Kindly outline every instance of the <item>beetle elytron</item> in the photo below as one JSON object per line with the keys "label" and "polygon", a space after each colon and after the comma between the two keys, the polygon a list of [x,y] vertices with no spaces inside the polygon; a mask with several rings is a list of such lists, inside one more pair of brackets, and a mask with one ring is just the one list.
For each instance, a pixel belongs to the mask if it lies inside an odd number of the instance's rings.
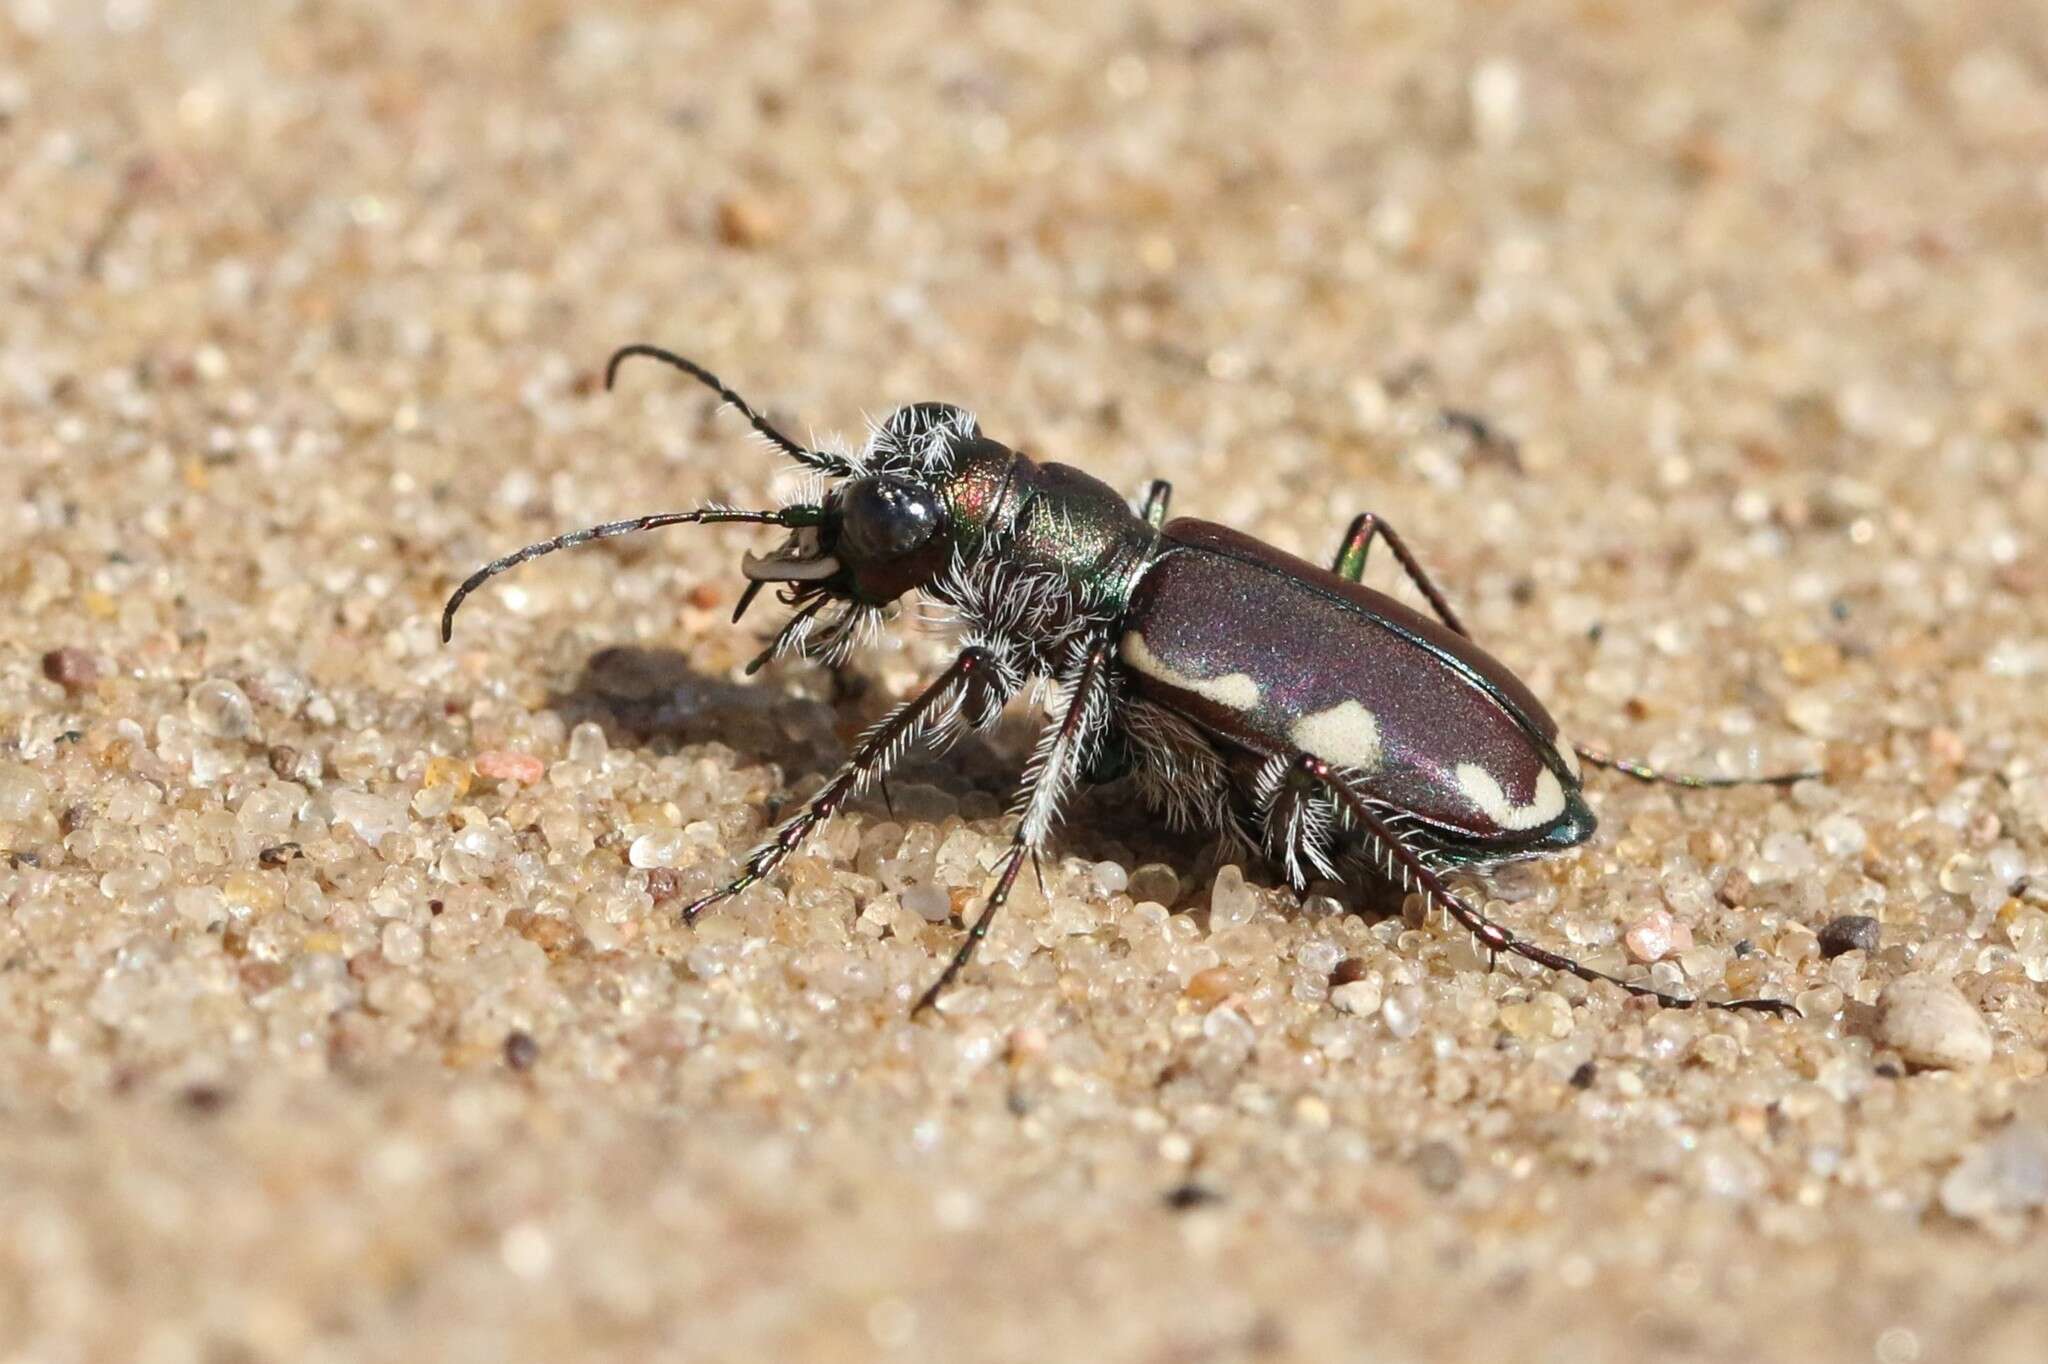
{"label": "beetle elytron", "polygon": [[[966,964],[1076,785],[1126,775],[1174,827],[1217,831],[1277,860],[1295,886],[1374,868],[1444,911],[1488,948],[1671,1005],[1786,1011],[1779,1000],[1702,1001],[1674,996],[1594,969],[1520,938],[1482,915],[1445,884],[1444,871],[1559,851],[1586,841],[1596,824],[1581,794],[1581,758],[1643,778],[1701,787],[1732,782],[1664,775],[1569,742],[1524,684],[1477,645],[1393,529],[1369,512],[1356,518],[1327,571],[1218,524],[1166,517],[1171,487],[1155,481],[1136,511],[1109,486],[1069,466],[1039,463],[983,435],[966,410],[933,402],[900,408],[875,429],[858,456],[808,448],[787,437],[708,371],[662,348],[633,344],[610,357],[606,386],[632,355],[664,361],[710,387],[784,453],[823,478],[822,494],[769,512],[714,507],[606,523],[529,546],[480,568],[453,593],[443,612],[444,641],[463,600],[487,579],[531,558],[580,543],[674,524],[738,522],[779,526],[790,534],[767,558],[747,554],[737,621],[767,583],[794,612],[752,667],[784,652],[834,664],[873,632],[892,603],[914,590],[957,615],[961,648],[949,668],[865,733],[840,771],[747,857],[737,879],[683,909],[685,921],[769,875],[848,800],[879,780],[915,745],[943,746],[967,730],[990,727],[1028,679],[1049,679],[1058,698],[1022,780],[1013,839],[985,905],[948,964],[912,1011],[929,1006]],[[1434,619],[1361,584],[1368,553],[1382,538],[1433,609]]]}

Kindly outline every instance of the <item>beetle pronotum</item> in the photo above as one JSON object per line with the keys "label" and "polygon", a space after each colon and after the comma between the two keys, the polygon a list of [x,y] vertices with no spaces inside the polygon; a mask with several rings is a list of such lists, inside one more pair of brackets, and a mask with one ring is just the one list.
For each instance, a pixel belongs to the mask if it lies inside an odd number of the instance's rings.
{"label": "beetle pronotum", "polygon": [[[1682,998],[1587,966],[1511,933],[1448,887],[1444,872],[1567,849],[1590,838],[1596,823],[1581,794],[1581,759],[1637,777],[1696,787],[1741,784],[1745,779],[1675,777],[1570,742],[1522,682],[1478,646],[1394,529],[1370,512],[1356,517],[1327,570],[1215,523],[1167,517],[1170,485],[1154,481],[1136,509],[1101,481],[1065,465],[1037,462],[987,437],[964,409],[930,402],[901,408],[875,428],[858,456],[808,448],[789,438],[705,369],[658,346],[628,345],[609,359],[607,389],[625,358],[647,356],[683,370],[738,409],[760,435],[825,482],[820,497],[761,512],[716,507],[609,522],[530,545],[480,568],[454,591],[443,612],[444,640],[464,599],[494,574],[574,544],[677,524],[736,522],[779,526],[790,533],[770,556],[746,555],[736,623],[768,583],[794,612],[749,670],[782,653],[836,663],[877,626],[890,606],[913,590],[953,612],[960,651],[939,676],[865,732],[839,771],[748,855],[737,878],[682,910],[685,921],[772,874],[812,833],[919,745],[933,748],[993,723],[1028,679],[1050,680],[1057,699],[1022,779],[1011,843],[980,913],[913,1013],[930,1005],[969,962],[1025,865],[1045,845],[1063,801],[1078,783],[1128,777],[1174,827],[1212,830],[1274,857],[1294,885],[1375,869],[1446,913],[1487,947],[1668,1005],[1788,1011],[1782,1000]],[[1383,540],[1434,613],[1428,616],[1362,584],[1368,551]],[[1781,785],[1808,774],[1751,779]]]}

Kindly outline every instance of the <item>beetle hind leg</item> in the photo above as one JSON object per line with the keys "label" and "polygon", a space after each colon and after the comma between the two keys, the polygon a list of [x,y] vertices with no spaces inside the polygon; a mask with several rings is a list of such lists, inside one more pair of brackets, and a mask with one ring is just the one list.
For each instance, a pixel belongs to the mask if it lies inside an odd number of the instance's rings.
{"label": "beetle hind leg", "polygon": [[1616,756],[1605,751],[1582,744],[1573,744],[1576,754],[1588,765],[1617,772],[1642,782],[1675,786],[1690,789],[1710,789],[1749,786],[1788,786],[1821,776],[1818,771],[1802,770],[1756,776],[1718,777],[1669,772],[1639,761]]}
{"label": "beetle hind leg", "polygon": [[1165,480],[1153,480],[1147,486],[1146,492],[1138,510],[1142,519],[1155,530],[1162,528],[1167,519],[1172,495],[1172,484]]}
{"label": "beetle hind leg", "polygon": [[1469,638],[1470,634],[1433,581],[1393,527],[1375,513],[1365,511],[1354,519],[1331,565],[1331,572],[1351,582],[1361,582],[1373,540],[1383,538],[1410,580],[1422,594],[1443,624],[1458,634]]}
{"label": "beetle hind leg", "polygon": [[1728,1010],[1797,1014],[1795,1007],[1783,1001],[1762,998],[1719,1001],[1672,995],[1593,968],[1522,938],[1470,906],[1447,885],[1425,859],[1388,825],[1387,818],[1326,762],[1306,753],[1294,760],[1296,769],[1325,787],[1369,839],[1388,872],[1406,888],[1420,891],[1432,905],[1441,907],[1492,953],[1506,952],[1589,982],[1606,982],[1634,995],[1652,999],[1666,1008],[1710,1007]]}
{"label": "beetle hind leg", "polygon": [[[1373,540],[1383,537],[1408,577],[1444,625],[1462,636],[1472,637],[1426,571],[1392,526],[1373,512],[1363,513],[1355,518],[1333,560],[1330,571],[1351,582],[1361,582]],[[1586,764],[1621,773],[1640,781],[1698,790],[1755,785],[1786,786],[1820,775],[1811,771],[1795,771],[1755,777],[1713,777],[1668,772],[1582,744],[1571,744],[1572,751]]]}

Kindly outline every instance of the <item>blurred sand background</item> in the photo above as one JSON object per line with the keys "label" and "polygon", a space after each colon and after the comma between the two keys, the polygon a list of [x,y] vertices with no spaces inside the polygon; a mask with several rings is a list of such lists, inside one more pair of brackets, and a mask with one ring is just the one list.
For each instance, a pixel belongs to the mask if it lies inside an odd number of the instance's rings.
{"label": "blurred sand background", "polygon": [[[2048,31],[2037,3],[1703,3],[610,6],[9,0],[0,11],[0,884],[0,1360],[997,1359],[2040,1360],[2048,1338],[2048,1098],[2048,637]],[[672,915],[942,652],[909,628],[854,670],[848,695],[795,666],[740,680],[759,626],[727,627],[745,532],[680,530],[535,564],[474,603],[449,649],[434,638],[440,599],[474,563],[552,531],[639,511],[776,497],[788,478],[704,393],[651,365],[600,391],[602,358],[634,339],[697,355],[797,430],[845,431],[905,400],[964,401],[995,436],[1126,485],[1173,478],[1179,512],[1230,521],[1319,559],[1360,509],[1391,517],[1478,631],[1584,739],[1714,773],[1822,764],[1798,789],[1676,794],[1594,776],[1600,836],[1574,856],[1470,883],[1512,925],[1616,968],[1645,924],[1661,981],[1798,998],[1805,1021],[1667,1013],[1479,957],[1452,931],[1300,900],[1253,866],[1247,884],[1109,795],[1087,801],[942,1018],[904,1018],[959,930],[912,910],[973,897],[1030,731],[1026,720],[907,774],[762,891],[685,931]],[[1881,1021],[1881,992],[1907,975],[1955,983],[1919,1042]],[[1845,913],[1880,919],[1880,946],[1825,957],[1820,930]]]}

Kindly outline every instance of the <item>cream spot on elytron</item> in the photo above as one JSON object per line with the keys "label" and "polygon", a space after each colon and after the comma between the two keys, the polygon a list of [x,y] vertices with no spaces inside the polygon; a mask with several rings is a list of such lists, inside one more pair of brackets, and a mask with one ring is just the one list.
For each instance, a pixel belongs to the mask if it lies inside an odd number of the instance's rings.
{"label": "cream spot on elytron", "polygon": [[1574,782],[1583,781],[1583,776],[1580,759],[1574,744],[1560,732],[1553,740],[1567,773]]}
{"label": "cream spot on elytron", "polygon": [[1375,715],[1355,700],[1348,699],[1333,707],[1301,717],[1292,725],[1291,738],[1299,748],[1329,762],[1345,767],[1373,771],[1380,766],[1383,755],[1380,731]]}
{"label": "cream spot on elytron", "polygon": [[1121,658],[1136,670],[1163,683],[1204,697],[1218,704],[1240,711],[1249,711],[1258,705],[1261,693],[1256,681],[1248,674],[1240,672],[1209,679],[1201,679],[1182,674],[1151,652],[1141,632],[1131,630],[1122,637],[1119,650]]}
{"label": "cream spot on elytron", "polygon": [[1540,771],[1531,800],[1524,805],[1511,801],[1497,778],[1475,763],[1461,763],[1455,770],[1455,776],[1462,791],[1473,804],[1498,826],[1512,830],[1530,830],[1549,824],[1564,813],[1567,801],[1562,785],[1554,772],[1547,768]]}

